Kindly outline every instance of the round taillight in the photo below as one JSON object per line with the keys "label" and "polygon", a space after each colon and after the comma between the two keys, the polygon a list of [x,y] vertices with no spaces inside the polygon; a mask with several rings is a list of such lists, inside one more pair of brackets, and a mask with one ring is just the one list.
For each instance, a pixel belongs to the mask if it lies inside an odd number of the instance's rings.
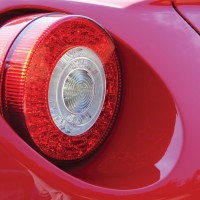
{"label": "round taillight", "polygon": [[2,102],[3,114],[6,119],[18,133],[41,153],[54,161],[61,161],[80,160],[87,156],[96,149],[103,141],[108,134],[114,122],[118,108],[120,95],[120,76],[119,63],[114,44],[111,38],[105,30],[93,21],[85,17],[54,13],[39,18],[34,21],[25,28],[18,36],[12,45],[6,59],[3,80],[3,86],[4,94]]}

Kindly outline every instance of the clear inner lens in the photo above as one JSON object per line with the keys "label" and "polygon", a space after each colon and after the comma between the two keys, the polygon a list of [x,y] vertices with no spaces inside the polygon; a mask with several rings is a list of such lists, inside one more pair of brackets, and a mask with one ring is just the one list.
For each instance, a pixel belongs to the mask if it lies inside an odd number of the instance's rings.
{"label": "clear inner lens", "polygon": [[69,74],[65,82],[63,90],[63,95],[65,104],[67,108],[70,112],[74,114],[79,113],[84,113],[89,107],[93,99],[94,95],[94,82],[91,76],[88,71],[80,69],[76,69]]}
{"label": "clear inner lens", "polygon": [[84,47],[76,47],[66,52],[61,58],[56,65],[53,72],[50,80],[48,98],[50,114],[56,126],[64,133],[71,136],[76,136],[85,133],[95,123],[99,116],[101,112],[105,97],[106,86],[106,82],[104,70],[101,61],[94,51],[88,48]]}

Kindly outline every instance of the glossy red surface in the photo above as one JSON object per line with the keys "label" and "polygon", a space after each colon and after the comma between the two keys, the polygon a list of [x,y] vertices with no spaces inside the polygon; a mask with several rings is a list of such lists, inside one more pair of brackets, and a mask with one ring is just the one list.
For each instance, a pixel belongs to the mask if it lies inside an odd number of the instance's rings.
{"label": "glossy red surface", "polygon": [[[200,137],[199,133],[200,127],[200,86],[199,82],[200,68],[200,59],[199,55],[200,49],[200,37],[175,10],[169,2],[148,0],[128,2],[113,0],[108,3],[104,1],[83,2],[73,1],[53,0],[29,2],[22,0],[9,2],[5,1],[0,5],[0,10],[5,11],[11,8],[23,8],[27,7],[36,8],[45,8],[88,16],[102,24],[114,36],[122,63],[123,79],[123,97],[120,111],[116,125],[107,141],[98,152],[86,161],[70,169],[60,169],[50,163],[40,156],[18,137],[2,118],[0,123],[1,135],[1,145],[16,162],[13,167],[19,163],[28,170],[34,180],[35,190],[34,194],[44,198],[64,197],[63,199],[191,199],[200,199],[199,189],[200,179],[199,173],[200,167],[199,145]],[[153,153],[149,153],[147,157],[138,155],[139,161],[145,161],[151,155],[149,167],[143,168],[137,162],[140,170],[133,170],[130,160],[135,158],[135,149],[143,155],[148,152],[151,145]],[[8,187],[1,192],[9,193]],[[153,147],[158,145],[157,149],[153,152]],[[108,172],[113,172],[112,176],[108,176]],[[158,140],[151,140],[152,135]],[[163,141],[165,148],[161,148]],[[123,137],[128,138],[123,141]]]}
{"label": "glossy red surface", "polygon": [[177,10],[188,22],[200,35],[200,18],[199,14],[200,8],[200,0],[192,0],[188,1],[184,0],[175,0],[174,3],[174,5]]}
{"label": "glossy red surface", "polygon": [[0,188],[1,199],[12,199],[17,197],[17,199],[30,199],[34,185],[34,181],[29,172],[24,168],[20,165],[16,163],[16,161],[5,151],[6,150],[1,147],[0,148],[1,153],[0,156],[1,163],[0,168],[0,175],[1,179]]}

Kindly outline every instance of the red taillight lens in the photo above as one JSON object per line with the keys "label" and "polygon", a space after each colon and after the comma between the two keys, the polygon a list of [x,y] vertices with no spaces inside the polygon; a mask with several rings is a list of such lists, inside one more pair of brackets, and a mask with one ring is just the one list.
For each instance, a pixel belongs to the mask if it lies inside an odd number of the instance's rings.
{"label": "red taillight lens", "polygon": [[[9,49],[14,40],[18,35],[21,31],[23,29],[30,23],[35,19],[45,14],[34,14],[36,15],[26,16],[20,17],[11,21],[6,24],[1,28],[0,29],[0,86],[2,83],[2,78],[4,70],[4,60]],[[2,103],[0,100],[0,114],[2,114],[2,107],[1,103]],[[2,87],[0,87],[0,98],[1,100],[2,90],[1,92]]]}
{"label": "red taillight lens", "polygon": [[3,115],[16,131],[39,151],[48,157],[57,161],[79,160],[88,155],[100,145],[107,135],[111,128],[117,112],[119,102],[120,82],[119,62],[115,51],[115,47],[109,35],[98,25],[89,19],[78,16],[73,16],[62,14],[49,14],[34,21],[25,28],[15,40],[6,58],[3,82],[4,95],[2,103]]}

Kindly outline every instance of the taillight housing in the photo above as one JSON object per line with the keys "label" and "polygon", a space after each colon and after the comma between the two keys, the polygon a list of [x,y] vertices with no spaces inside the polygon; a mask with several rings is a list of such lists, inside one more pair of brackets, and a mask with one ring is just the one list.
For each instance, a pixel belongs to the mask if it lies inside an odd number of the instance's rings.
{"label": "taillight housing", "polygon": [[109,34],[100,26],[92,20],[82,16],[69,15],[57,13],[52,13],[39,16],[24,27],[9,46],[9,50],[2,63],[2,112],[4,117],[8,122],[16,131],[20,135],[39,152],[46,157],[57,163],[76,161],[84,158],[99,147],[109,133],[117,114],[119,105],[121,83],[121,79],[119,62],[115,47]]}

